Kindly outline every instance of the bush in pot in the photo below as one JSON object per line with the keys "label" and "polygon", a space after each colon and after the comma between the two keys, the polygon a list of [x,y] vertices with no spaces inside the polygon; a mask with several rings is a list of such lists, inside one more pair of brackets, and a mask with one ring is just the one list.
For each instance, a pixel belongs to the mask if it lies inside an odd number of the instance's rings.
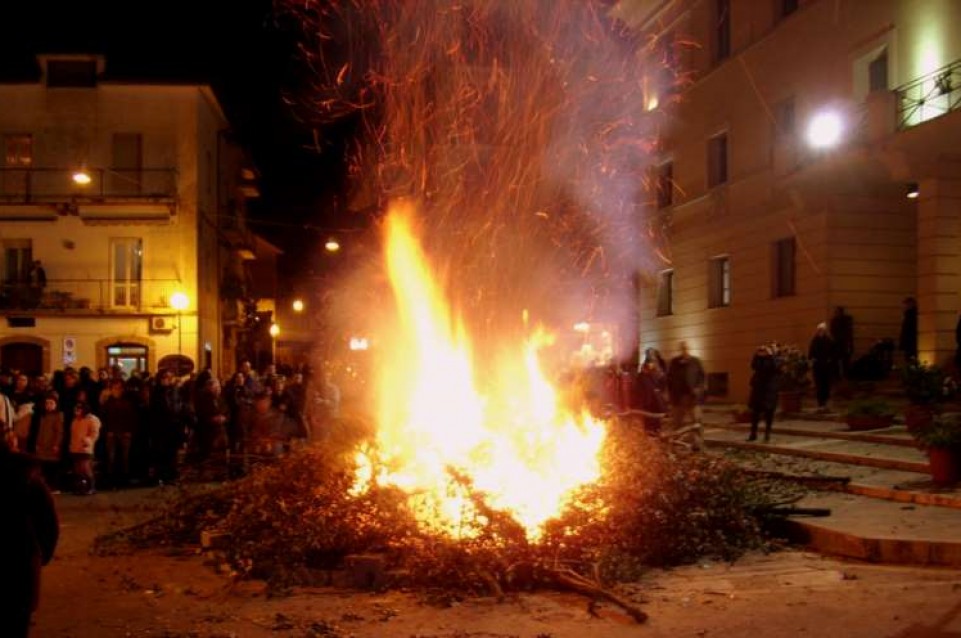
{"label": "bush in pot", "polygon": [[911,431],[919,447],[928,453],[932,477],[935,483],[944,484],[956,483],[961,477],[961,413],[936,414],[928,423],[917,427]]}
{"label": "bush in pot", "polygon": [[866,430],[890,427],[893,423],[895,411],[889,403],[881,399],[867,398],[853,401],[849,406],[846,412],[846,422],[850,430]]}

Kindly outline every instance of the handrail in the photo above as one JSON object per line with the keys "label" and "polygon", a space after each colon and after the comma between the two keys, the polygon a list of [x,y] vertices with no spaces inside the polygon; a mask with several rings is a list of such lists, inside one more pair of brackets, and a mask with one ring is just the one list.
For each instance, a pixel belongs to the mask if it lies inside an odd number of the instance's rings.
{"label": "handrail", "polygon": [[112,168],[102,167],[81,169],[89,177],[89,183],[83,184],[77,183],[73,176],[82,171],[76,168],[17,166],[2,166],[0,170],[0,203],[56,203],[65,201],[118,199],[131,200],[173,200],[177,191],[177,172],[175,168]]}
{"label": "handrail", "polygon": [[170,303],[171,294],[182,288],[182,281],[174,278],[145,278],[126,280],[118,280],[106,278],[65,278],[61,279],[48,279],[45,286],[39,287],[28,281],[0,281],[0,312],[21,311],[122,313],[141,312],[174,312]]}
{"label": "handrail", "polygon": [[961,107],[961,58],[943,67],[911,81],[895,89],[898,101],[897,122],[897,130],[903,130],[940,116]]}

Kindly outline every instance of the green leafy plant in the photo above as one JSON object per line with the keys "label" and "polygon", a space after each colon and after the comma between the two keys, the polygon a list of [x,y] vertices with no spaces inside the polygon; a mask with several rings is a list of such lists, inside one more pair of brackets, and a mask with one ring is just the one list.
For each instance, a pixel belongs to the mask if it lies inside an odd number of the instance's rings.
{"label": "green leafy plant", "polygon": [[945,383],[948,378],[942,370],[936,366],[923,363],[912,363],[902,368],[900,373],[902,386],[907,397],[912,404],[921,405],[936,405],[949,398],[950,386]]}
{"label": "green leafy plant", "polygon": [[895,411],[892,405],[883,399],[867,398],[852,401],[849,405],[846,411],[846,417],[874,417],[889,418],[895,416]]}
{"label": "green leafy plant", "polygon": [[916,428],[911,432],[921,449],[939,448],[944,449],[955,449],[961,452],[961,413],[945,413],[933,417],[928,423]]}
{"label": "green leafy plant", "polygon": [[771,346],[778,364],[779,374],[779,390],[784,391],[802,392],[808,389],[811,383],[809,376],[811,367],[810,362],[805,353],[795,346],[779,344]]}

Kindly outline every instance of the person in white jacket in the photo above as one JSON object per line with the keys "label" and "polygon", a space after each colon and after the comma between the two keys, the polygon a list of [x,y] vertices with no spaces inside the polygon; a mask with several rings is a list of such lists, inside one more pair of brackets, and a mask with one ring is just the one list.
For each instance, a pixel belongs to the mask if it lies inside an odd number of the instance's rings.
{"label": "person in white jacket", "polygon": [[74,409],[75,413],[70,432],[70,452],[74,462],[74,469],[77,479],[77,492],[81,494],[95,494],[95,489],[93,469],[93,456],[95,445],[100,433],[101,423],[98,417],[90,412],[89,404],[81,401],[77,403]]}

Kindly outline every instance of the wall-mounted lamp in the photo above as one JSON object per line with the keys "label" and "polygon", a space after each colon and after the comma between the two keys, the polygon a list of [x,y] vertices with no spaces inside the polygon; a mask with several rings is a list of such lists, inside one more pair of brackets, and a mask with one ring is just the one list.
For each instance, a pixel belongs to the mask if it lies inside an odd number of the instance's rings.
{"label": "wall-mounted lamp", "polygon": [[340,247],[340,243],[334,238],[329,238],[326,242],[324,246],[328,252],[335,252],[339,251]]}
{"label": "wall-mounted lamp", "polygon": [[72,181],[76,184],[82,186],[88,185],[92,182],[92,178],[90,174],[86,168],[81,168],[72,174]]}
{"label": "wall-mounted lamp", "polygon": [[295,299],[292,303],[292,307],[293,311],[299,313],[304,310],[304,302],[300,299]]}
{"label": "wall-mounted lamp", "polygon": [[916,182],[912,182],[907,185],[906,194],[907,199],[917,199],[920,193],[919,186]]}

